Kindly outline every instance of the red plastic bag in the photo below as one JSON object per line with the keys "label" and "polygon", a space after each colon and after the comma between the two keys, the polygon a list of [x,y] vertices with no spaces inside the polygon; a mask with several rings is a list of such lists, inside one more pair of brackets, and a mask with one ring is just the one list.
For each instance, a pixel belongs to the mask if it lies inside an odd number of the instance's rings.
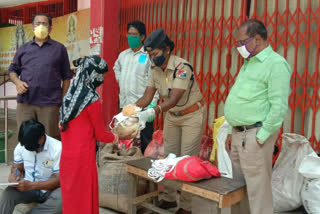
{"label": "red plastic bag", "polygon": [[203,135],[201,142],[200,148],[198,156],[202,159],[205,160],[209,160],[210,155],[211,155],[213,143],[213,139],[207,136]]}
{"label": "red plastic bag", "polygon": [[163,137],[163,131],[161,130],[157,130],[153,133],[153,137],[152,140],[148,145],[144,153],[144,156],[149,157],[155,158],[158,159],[162,159],[164,155]]}
{"label": "red plastic bag", "polygon": [[118,147],[120,149],[128,149],[132,147],[132,145],[133,139],[129,139],[131,140],[119,140]]}
{"label": "red plastic bag", "polygon": [[170,179],[176,180],[187,181],[192,182],[204,179],[208,179],[212,177],[212,176],[216,177],[220,177],[220,173],[218,169],[208,161],[204,161],[198,157],[194,156],[190,156],[179,161],[173,170],[165,175],[165,178]]}

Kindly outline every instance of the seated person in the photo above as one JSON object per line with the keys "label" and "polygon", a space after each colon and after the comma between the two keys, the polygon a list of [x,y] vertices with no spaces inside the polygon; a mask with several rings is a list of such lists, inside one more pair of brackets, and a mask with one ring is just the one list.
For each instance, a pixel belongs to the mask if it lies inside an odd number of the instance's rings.
{"label": "seated person", "polygon": [[35,202],[41,203],[27,213],[43,213],[47,214],[60,213],[62,212],[62,203],[60,187],[59,170],[59,166],[61,150],[61,142],[45,134],[45,127],[40,123],[32,119],[23,122],[20,127],[18,138],[20,143],[16,147],[14,151],[14,161],[8,181],[12,183],[18,183],[18,185],[7,187],[0,198],[0,214],[11,214],[18,203],[30,203]]}

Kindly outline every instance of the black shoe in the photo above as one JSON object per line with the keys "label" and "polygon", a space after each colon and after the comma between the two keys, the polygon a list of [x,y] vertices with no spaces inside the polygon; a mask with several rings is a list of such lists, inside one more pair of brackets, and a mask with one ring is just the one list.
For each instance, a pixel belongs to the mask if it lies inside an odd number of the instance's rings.
{"label": "black shoe", "polygon": [[167,201],[163,200],[160,200],[159,202],[159,206],[157,207],[164,209],[168,209],[172,208],[177,207],[177,203],[176,201],[172,202]]}
{"label": "black shoe", "polygon": [[177,214],[192,214],[192,212],[190,211],[185,210],[181,208],[179,208],[179,210],[174,213]]}

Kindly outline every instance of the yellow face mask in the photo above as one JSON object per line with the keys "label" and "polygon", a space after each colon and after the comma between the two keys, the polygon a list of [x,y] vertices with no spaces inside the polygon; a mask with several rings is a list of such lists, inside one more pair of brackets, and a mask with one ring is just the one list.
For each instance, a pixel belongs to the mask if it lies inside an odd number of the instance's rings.
{"label": "yellow face mask", "polygon": [[48,35],[48,28],[42,25],[38,25],[40,26],[35,27],[34,31],[35,37],[41,39],[45,39]]}

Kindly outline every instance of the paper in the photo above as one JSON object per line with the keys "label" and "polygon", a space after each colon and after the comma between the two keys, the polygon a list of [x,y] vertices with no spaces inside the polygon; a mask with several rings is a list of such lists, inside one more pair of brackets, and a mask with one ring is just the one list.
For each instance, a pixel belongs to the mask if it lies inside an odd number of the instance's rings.
{"label": "paper", "polygon": [[0,186],[12,186],[17,185],[20,183],[0,183]]}

